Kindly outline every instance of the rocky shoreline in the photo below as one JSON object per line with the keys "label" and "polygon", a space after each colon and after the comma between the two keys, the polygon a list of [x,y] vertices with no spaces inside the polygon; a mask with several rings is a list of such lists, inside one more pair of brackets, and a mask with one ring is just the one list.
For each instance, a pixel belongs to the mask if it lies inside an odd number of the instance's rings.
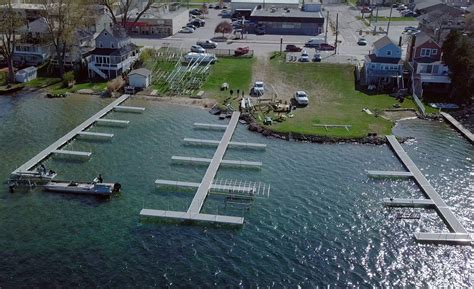
{"label": "rocky shoreline", "polygon": [[[385,136],[369,136],[357,138],[342,138],[325,136],[315,135],[302,134],[298,133],[288,133],[276,132],[268,128],[257,123],[251,116],[247,115],[242,115],[240,118],[248,123],[248,130],[262,134],[263,136],[276,138],[289,141],[296,141],[317,143],[326,144],[356,143],[360,144],[383,145],[388,143],[388,142]],[[413,138],[409,137],[405,137],[403,138],[397,137],[398,141],[402,143]]]}

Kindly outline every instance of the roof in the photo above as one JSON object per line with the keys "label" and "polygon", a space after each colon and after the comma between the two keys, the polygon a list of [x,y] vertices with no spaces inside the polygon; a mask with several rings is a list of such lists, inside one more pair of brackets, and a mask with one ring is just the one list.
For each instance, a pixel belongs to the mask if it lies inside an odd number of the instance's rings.
{"label": "roof", "polygon": [[422,31],[422,32],[417,33],[415,36],[415,47],[418,47],[426,42],[431,40],[431,41],[435,43],[439,46],[441,46],[433,40],[429,35]]}
{"label": "roof", "polygon": [[392,42],[392,40],[387,36],[385,36],[381,38],[374,42],[373,46],[377,49],[383,48],[384,47],[390,44],[396,44]]}
{"label": "roof", "polygon": [[416,10],[420,10],[437,5],[441,4],[443,3],[439,0],[425,0],[427,1],[422,1],[417,3],[415,7]]}
{"label": "roof", "polygon": [[20,30],[20,32],[41,33],[47,33],[48,31],[48,25],[46,19],[43,17],[41,17],[37,19],[28,23],[27,25],[23,26]]}
{"label": "roof", "polygon": [[96,48],[90,52],[90,55],[94,55],[111,56],[121,56],[126,54],[138,48],[135,44],[129,44],[119,49],[98,48]]}
{"label": "roof", "polygon": [[264,9],[254,9],[251,14],[251,17],[269,17],[282,19],[299,18],[304,18],[309,20],[314,19],[314,20],[319,19],[325,18],[324,17],[321,12],[314,12],[304,11],[297,9],[282,9],[284,8],[276,9],[266,8]]}
{"label": "roof", "polygon": [[368,60],[371,62],[378,63],[397,64],[402,64],[403,62],[400,58],[382,57],[378,57],[374,54],[369,54],[371,55],[366,56],[366,60]]}
{"label": "roof", "polygon": [[442,62],[436,59],[430,58],[432,57],[422,57],[416,58],[415,56],[414,60],[418,63],[435,63],[435,62],[439,64],[443,63]]}
{"label": "roof", "polygon": [[264,2],[259,0],[231,0],[231,3],[255,3],[256,5],[260,5],[264,3],[265,5],[278,4],[282,5],[286,4],[291,5],[299,5],[299,0],[265,0]]}
{"label": "roof", "polygon": [[37,71],[37,68],[33,66],[29,66],[31,67],[27,67],[16,72],[19,73],[22,74],[20,73],[32,72]]}
{"label": "roof", "polygon": [[131,71],[128,75],[130,76],[131,75],[136,74],[147,77],[151,75],[151,71],[147,69],[143,68],[139,68],[141,69],[136,69]]}

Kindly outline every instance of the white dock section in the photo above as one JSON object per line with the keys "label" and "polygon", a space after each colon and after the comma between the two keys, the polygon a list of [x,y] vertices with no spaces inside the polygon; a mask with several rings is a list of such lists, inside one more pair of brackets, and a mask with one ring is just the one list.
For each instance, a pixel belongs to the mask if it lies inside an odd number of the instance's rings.
{"label": "white dock section", "polygon": [[433,201],[429,199],[409,199],[389,198],[384,198],[383,201],[384,205],[390,207],[420,207],[425,208],[434,207],[435,205]]}
{"label": "white dock section", "polygon": [[[236,185],[230,185],[212,184],[210,188],[210,189],[221,190],[237,191],[249,193],[255,191],[255,187],[242,186]],[[201,183],[191,182],[186,182],[167,180],[162,180],[160,179],[155,181],[155,184],[159,186],[164,185],[180,187],[191,188],[198,188],[200,184]]]}
{"label": "white dock section", "polygon": [[[183,140],[185,143],[201,145],[210,145],[217,146],[219,145],[220,141],[216,140],[198,139],[192,138],[184,138],[184,140]],[[229,147],[238,147],[247,148],[264,149],[266,148],[266,144],[253,143],[245,142],[231,142],[233,141],[229,142]]]}
{"label": "white dock section", "polygon": [[467,139],[472,143],[474,143],[474,134],[472,133],[461,124],[454,118],[449,114],[444,112],[440,112],[443,117],[450,123],[459,131],[463,134],[463,136]]}
{"label": "white dock section", "polygon": [[90,138],[105,139],[109,139],[113,138],[114,134],[105,133],[89,132],[88,132],[83,131],[78,133],[78,136],[86,138]]}
{"label": "white dock section", "polygon": [[[235,166],[256,167],[260,167],[262,166],[262,162],[247,161],[235,160],[221,160],[220,164],[223,164]],[[172,160],[177,161],[187,162],[200,163],[212,163],[213,159],[205,158],[192,157],[178,156],[172,156]]]}
{"label": "white dock section", "polygon": [[439,243],[446,243],[465,244],[469,245],[472,241],[471,237],[469,234],[461,233],[432,233],[418,232],[414,234],[416,240],[420,242]]}
{"label": "white dock section", "polygon": [[96,122],[99,125],[116,126],[128,126],[130,122],[131,121],[125,120],[124,120],[106,119],[97,119]]}
{"label": "white dock section", "polygon": [[218,147],[215,152],[211,162],[194,197],[190,206],[188,209],[187,213],[193,214],[194,213],[199,213],[203,205],[205,199],[210,188],[227,149],[228,145],[237,125],[240,116],[240,112],[233,112],[232,116],[228,124],[221,141]]}
{"label": "white dock section", "polygon": [[175,211],[171,211],[148,209],[142,209],[140,213],[141,216],[157,217],[177,219],[181,219],[197,221],[211,222],[215,222],[228,224],[241,225],[243,224],[244,218],[242,217],[237,217],[220,215],[216,215],[196,213]]}
{"label": "white dock section", "polygon": [[[440,216],[444,221],[451,232],[459,234],[464,234],[470,238],[469,234],[439,195],[431,185],[415,164],[407,154],[394,136],[387,136],[388,141],[397,155],[404,165],[412,174],[418,184],[422,190],[433,203],[437,211]],[[429,236],[427,235],[420,235],[423,236]]]}
{"label": "white dock section", "polygon": [[40,162],[46,158],[54,151],[58,149],[66,144],[77,135],[77,133],[84,130],[90,126],[99,119],[104,116],[108,113],[116,106],[122,103],[128,99],[129,95],[123,95],[115,100],[97,113],[75,128],[59,139],[28,161],[15,170],[12,174],[14,174],[17,172],[25,172],[31,169]]}
{"label": "white dock section", "polygon": [[89,158],[90,157],[92,153],[90,152],[75,151],[67,150],[53,150],[51,153],[55,154],[71,156],[85,157]]}
{"label": "white dock section", "polygon": [[207,129],[221,129],[225,130],[227,127],[227,125],[214,124],[202,123],[194,123],[194,125],[196,128]]}
{"label": "white dock section", "polygon": [[127,106],[118,105],[114,107],[114,110],[118,111],[127,112],[141,113],[146,110],[144,109],[146,108],[141,107]]}
{"label": "white dock section", "polygon": [[413,177],[413,175],[411,172],[399,171],[384,171],[368,170],[367,173],[369,176],[374,177]]}

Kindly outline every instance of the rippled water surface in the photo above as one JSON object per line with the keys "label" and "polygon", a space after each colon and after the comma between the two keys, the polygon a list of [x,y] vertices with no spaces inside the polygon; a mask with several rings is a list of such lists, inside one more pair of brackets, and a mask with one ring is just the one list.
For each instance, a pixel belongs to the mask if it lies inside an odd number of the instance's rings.
{"label": "rippled water surface", "polygon": [[[45,164],[58,171],[60,179],[89,180],[101,172],[106,181],[120,181],[123,185],[122,192],[110,200],[101,200],[89,197],[46,193],[39,190],[10,194],[4,184],[0,189],[0,288],[33,287],[212,287],[295,287],[312,288],[319,285],[352,286],[382,285],[455,286],[473,286],[473,251],[471,247],[417,244],[413,238],[413,231],[448,231],[433,210],[414,209],[422,214],[420,220],[397,220],[396,213],[410,209],[384,209],[379,200],[384,197],[424,197],[412,180],[383,180],[366,178],[366,169],[399,170],[404,168],[388,147],[351,144],[327,145],[290,142],[266,138],[248,131],[240,125],[232,139],[269,144],[265,151],[236,149],[228,151],[225,158],[264,162],[261,170],[223,167],[218,173],[219,178],[268,182],[272,187],[270,199],[258,199],[248,211],[225,205],[224,199],[214,195],[206,201],[204,212],[245,216],[246,224],[240,228],[202,224],[192,224],[139,218],[141,208],[184,210],[191,203],[193,191],[157,190],[153,184],[156,178],[199,182],[206,170],[205,166],[172,164],[171,155],[211,157],[215,149],[182,145],[184,137],[219,139],[223,132],[192,129],[193,122],[223,123],[203,110],[133,99],[124,104],[147,107],[145,114],[111,113],[108,118],[131,120],[128,128],[93,127],[89,130],[116,134],[111,142],[75,140],[65,148],[94,152],[87,163],[50,159]],[[64,99],[46,99],[36,96],[0,97],[0,180],[6,180],[10,172],[106,105],[110,100],[78,95]],[[401,122],[394,129],[395,135],[416,137],[403,146],[468,230],[474,232],[474,176],[473,147],[445,123],[430,121],[410,120]]]}

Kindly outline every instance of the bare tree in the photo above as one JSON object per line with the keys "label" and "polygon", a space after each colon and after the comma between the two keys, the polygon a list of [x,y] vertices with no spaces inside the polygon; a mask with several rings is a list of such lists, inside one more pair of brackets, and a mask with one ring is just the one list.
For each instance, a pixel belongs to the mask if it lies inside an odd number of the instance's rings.
{"label": "bare tree", "polygon": [[2,55],[8,64],[8,77],[7,79],[8,83],[13,83],[15,79],[14,72],[13,62],[13,58],[14,50],[17,39],[17,35],[18,29],[26,23],[22,16],[14,11],[12,7],[12,0],[0,0],[0,55]]}
{"label": "bare tree", "polygon": [[222,21],[217,25],[215,29],[215,33],[222,33],[223,37],[224,37],[226,33],[231,33],[233,29],[232,30],[232,26],[229,22],[225,21]]}
{"label": "bare tree", "polygon": [[87,10],[85,6],[86,2],[79,0],[74,1],[66,0],[40,0],[43,10],[42,16],[44,17],[47,24],[49,36],[53,45],[56,58],[58,62],[59,74],[62,80],[65,72],[65,63],[66,54],[75,41],[76,32],[83,27],[84,21],[84,15]]}
{"label": "bare tree", "polygon": [[[150,9],[155,0],[146,0],[145,2],[142,0],[119,0],[121,1],[113,0],[92,0],[97,4],[104,5],[110,13],[112,20],[114,24],[119,24],[123,27],[125,27],[127,22],[132,21],[135,23],[142,17],[144,13]],[[130,15],[130,13],[135,7],[138,11],[138,14],[134,15]],[[117,14],[121,15],[121,20],[117,19]],[[144,4],[143,8],[138,6],[143,3]],[[117,5],[117,9],[113,8]]]}

